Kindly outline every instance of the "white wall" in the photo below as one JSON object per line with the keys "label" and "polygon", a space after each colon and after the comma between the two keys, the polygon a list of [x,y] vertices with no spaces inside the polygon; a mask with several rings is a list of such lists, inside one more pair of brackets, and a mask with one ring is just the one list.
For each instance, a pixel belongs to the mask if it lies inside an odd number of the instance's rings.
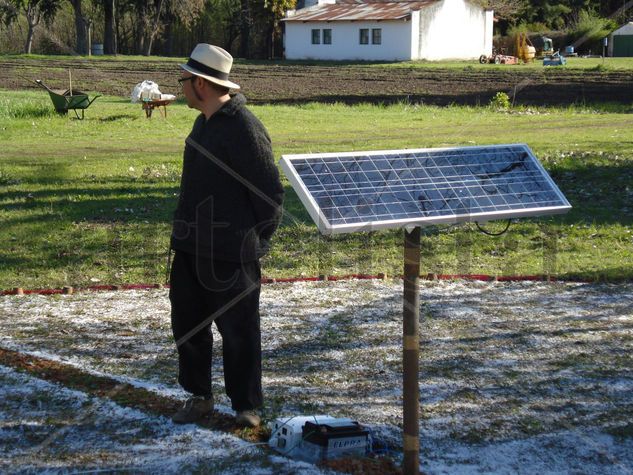
{"label": "white wall", "polygon": [[[286,59],[364,60],[459,59],[477,59],[483,54],[492,55],[493,11],[487,11],[465,0],[445,0],[411,13],[411,21],[349,22],[286,22],[284,41]],[[369,45],[359,45],[359,28],[382,28],[382,45],[371,45],[371,32]],[[332,29],[332,45],[311,45],[311,29]]]}
{"label": "white wall", "polygon": [[494,24],[494,12],[491,10],[485,10],[485,26],[484,33],[485,37],[484,42],[484,51],[481,53],[488,56],[492,56],[493,44],[493,40],[494,30],[493,32]]}
{"label": "white wall", "polygon": [[[353,22],[285,22],[285,58],[290,59],[359,60],[408,60],[412,58],[411,37],[411,22],[407,21]],[[328,45],[321,44],[317,45],[311,44],[311,29],[332,29],[332,44]],[[382,42],[379,46],[371,44],[371,32],[372,28],[381,28]],[[359,44],[360,28],[370,28],[369,44],[365,45]]]}
{"label": "white wall", "polygon": [[447,59],[475,59],[484,54],[490,55],[492,51],[492,23],[493,15],[491,11],[487,12],[480,7],[463,0],[445,0],[434,5],[424,8],[420,12],[420,41],[419,58],[432,60]]}
{"label": "white wall", "polygon": [[419,52],[420,54],[420,43],[419,45],[420,37],[420,11],[411,11],[410,32],[411,37],[410,56],[410,60],[416,60],[420,59]]}

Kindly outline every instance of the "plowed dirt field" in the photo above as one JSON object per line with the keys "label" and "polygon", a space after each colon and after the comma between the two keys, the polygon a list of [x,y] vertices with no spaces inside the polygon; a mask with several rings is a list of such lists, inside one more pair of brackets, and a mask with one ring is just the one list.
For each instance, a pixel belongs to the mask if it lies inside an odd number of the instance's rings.
{"label": "plowed dirt field", "polygon": [[[317,65],[270,62],[263,64],[235,64],[231,78],[241,85],[251,103],[302,103],[311,101],[354,103],[362,102],[389,103],[400,101],[443,105],[450,104],[486,104],[496,92],[505,91],[518,104],[543,105],[556,105],[577,103],[616,102],[633,102],[633,71],[623,70],[601,71],[565,68],[528,69],[521,66],[508,66],[504,68],[469,66],[462,68],[414,68],[359,64]],[[17,58],[0,58],[0,87],[11,89],[36,88],[33,79],[42,79],[52,88],[66,88],[68,83],[68,68],[72,69],[74,88],[113,95],[128,96],[136,83],[149,79],[159,84],[163,92],[174,93],[180,91],[176,80],[179,75],[177,63],[172,61],[88,60]]]}

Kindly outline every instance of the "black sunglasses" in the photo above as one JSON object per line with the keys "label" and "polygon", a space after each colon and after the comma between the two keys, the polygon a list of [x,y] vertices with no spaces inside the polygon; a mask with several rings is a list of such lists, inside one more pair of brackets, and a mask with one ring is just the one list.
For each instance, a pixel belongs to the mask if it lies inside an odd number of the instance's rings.
{"label": "black sunglasses", "polygon": [[180,78],[176,81],[181,84],[186,81],[194,79],[195,76],[188,76],[190,77]]}

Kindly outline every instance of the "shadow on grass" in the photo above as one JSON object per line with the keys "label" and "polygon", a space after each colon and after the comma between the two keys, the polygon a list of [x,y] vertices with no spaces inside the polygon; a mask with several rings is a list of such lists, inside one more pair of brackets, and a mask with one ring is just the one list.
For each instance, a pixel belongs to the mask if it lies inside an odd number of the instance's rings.
{"label": "shadow on grass", "polygon": [[610,267],[597,270],[584,270],[581,272],[569,272],[556,274],[557,279],[564,281],[571,281],[616,283],[633,282],[632,267],[623,265],[618,267]]}
{"label": "shadow on grass", "polygon": [[179,189],[175,187],[159,187],[148,190],[151,194],[138,190],[139,196],[120,197],[116,195],[131,192],[128,188],[88,189],[67,189],[61,196],[80,194],[91,196],[87,199],[83,198],[79,202],[71,199],[62,199],[58,201],[50,201],[49,198],[59,198],[60,194],[49,193],[45,191],[30,193],[27,201],[5,205],[4,209],[9,212],[29,211],[28,216],[9,216],[4,219],[5,226],[13,226],[35,222],[49,220],[54,223],[65,222],[130,222],[134,221],[145,222],[169,222],[177,203],[177,198],[172,195]]}
{"label": "shadow on grass", "polygon": [[[152,267],[157,261],[155,255],[159,247],[166,245],[179,187],[176,182],[158,182],[123,177],[104,177],[103,181],[64,180],[66,166],[51,164],[47,171],[0,190],[0,199],[3,203],[3,230],[8,241],[1,263],[15,275],[64,268],[72,274],[74,265],[83,266],[94,261],[103,261],[109,266],[130,266],[140,270],[145,265]],[[625,162],[595,165],[585,163],[579,158],[550,167],[554,179],[574,207],[569,214],[547,218],[547,224],[562,234],[568,229],[584,229],[572,233],[570,239],[582,240],[596,231],[585,230],[586,226],[604,226],[597,231],[606,233],[604,238],[620,246],[621,230],[609,229],[611,225],[629,226],[633,225],[633,194],[630,187],[633,182],[633,164]],[[283,219],[278,237],[284,249],[291,248],[302,255],[324,260],[323,268],[329,268],[330,238],[321,237],[305,208],[292,188],[287,185]],[[558,274],[558,278],[575,280],[620,281],[630,279],[631,267],[623,263],[617,267],[596,266],[597,270],[584,268],[575,273]],[[347,257],[338,259],[355,263],[365,245],[363,240],[366,233],[336,236],[336,240]],[[285,250],[277,259],[280,268],[292,261],[292,251]],[[376,245],[384,246],[391,239],[387,233],[375,233]],[[314,236],[316,244],[306,243],[306,236]],[[128,263],[120,264],[120,259],[129,259]],[[373,273],[369,268],[363,272]]]}
{"label": "shadow on grass", "polygon": [[[0,194],[5,203],[3,208],[8,211],[47,209],[51,207],[59,207],[67,219],[72,221],[89,220],[96,216],[103,217],[121,218],[119,214],[114,214],[114,210],[127,208],[137,210],[152,204],[156,209],[175,209],[179,185],[175,182],[166,183],[143,178],[109,177],[100,182],[98,178],[84,182],[92,186],[84,186],[80,178],[69,183],[76,186],[58,188],[67,181],[68,165],[52,163],[38,166],[38,175],[21,178],[18,187],[23,188],[31,184],[45,187],[35,191],[11,189]],[[554,222],[572,223],[616,224],[633,225],[633,192],[630,187],[633,182],[633,165],[629,162],[620,162],[613,165],[582,163],[583,159],[549,167],[550,174],[574,208],[566,215],[554,217]],[[286,185],[284,206],[286,217],[283,224],[287,225],[298,222],[312,224],[311,219],[304,206],[291,186]],[[15,218],[13,222],[19,222],[21,218]]]}
{"label": "shadow on grass", "polygon": [[135,119],[139,117],[137,115],[127,114],[117,114],[112,116],[102,117],[98,118],[97,120],[101,122],[113,122],[118,120],[127,119]]}

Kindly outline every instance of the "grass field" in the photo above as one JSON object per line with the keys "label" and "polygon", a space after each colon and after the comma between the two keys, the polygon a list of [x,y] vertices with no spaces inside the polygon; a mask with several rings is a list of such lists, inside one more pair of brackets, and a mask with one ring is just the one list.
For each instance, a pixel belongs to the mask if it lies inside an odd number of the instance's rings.
{"label": "grass field", "polygon": [[[139,106],[117,97],[101,97],[87,110],[84,122],[54,114],[48,97],[41,92],[0,91],[0,254],[0,289],[21,286],[27,288],[98,283],[163,282],[171,218],[176,202],[183,144],[196,113],[180,103],[170,106],[167,120],[157,114],[148,121]],[[574,207],[567,216],[516,221],[505,235],[495,238],[478,233],[473,225],[426,228],[423,240],[422,272],[449,273],[481,273],[497,275],[554,274],[564,278],[620,280],[633,278],[633,118],[630,104],[579,108],[494,110],[489,108],[413,106],[339,105],[308,104],[301,106],[253,106],[253,111],[270,129],[276,157],[288,153],[392,149],[525,142],[534,150]],[[321,237],[287,182],[286,213],[271,252],[263,261],[264,274],[273,277],[327,274],[374,273],[401,274],[402,231],[375,232],[332,238]],[[502,225],[490,223],[492,230]]]}

